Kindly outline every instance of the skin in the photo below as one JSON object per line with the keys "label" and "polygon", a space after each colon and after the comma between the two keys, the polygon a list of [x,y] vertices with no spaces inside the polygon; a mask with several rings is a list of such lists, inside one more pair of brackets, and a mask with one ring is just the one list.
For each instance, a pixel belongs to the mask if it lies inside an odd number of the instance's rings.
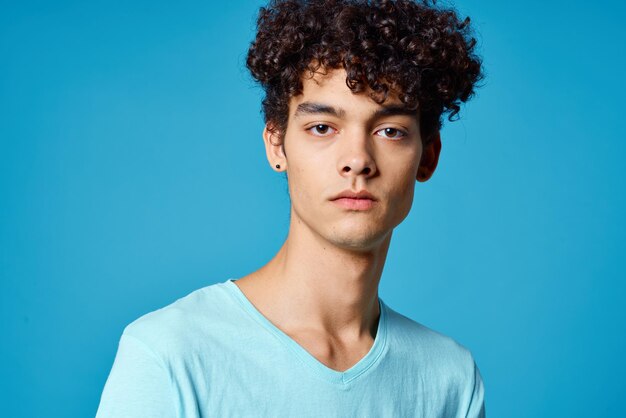
{"label": "skin", "polygon": [[[333,370],[344,371],[352,367],[369,352],[375,339],[379,316],[378,287],[393,230],[408,214],[412,204],[415,181],[428,181],[436,168],[441,146],[438,132],[425,147],[420,136],[418,114],[404,112],[397,95],[393,94],[382,104],[378,104],[365,93],[353,94],[346,85],[346,73],[342,68],[304,78],[302,94],[290,99],[288,124],[283,136],[266,126],[263,135],[268,161],[275,170],[287,172],[291,205],[291,216],[288,237],[274,258],[260,269],[235,282],[253,305],[269,320],[298,343],[320,362]],[[352,210],[331,200],[344,190],[357,192],[365,189],[376,198],[368,210]]]}

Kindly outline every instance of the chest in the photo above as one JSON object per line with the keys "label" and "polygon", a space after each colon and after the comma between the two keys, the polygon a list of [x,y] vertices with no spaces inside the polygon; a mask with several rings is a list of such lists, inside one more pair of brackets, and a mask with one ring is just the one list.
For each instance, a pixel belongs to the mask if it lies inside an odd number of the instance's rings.
{"label": "chest", "polygon": [[[396,417],[453,418],[462,416],[458,407],[458,394],[454,387],[420,374],[411,364],[400,367],[385,356],[348,382],[330,381],[289,351],[266,352],[259,347],[258,352],[248,350],[235,352],[217,359],[199,358],[172,373],[176,402],[180,417],[188,418],[253,416],[258,417]],[[189,370],[197,371],[190,374]]]}

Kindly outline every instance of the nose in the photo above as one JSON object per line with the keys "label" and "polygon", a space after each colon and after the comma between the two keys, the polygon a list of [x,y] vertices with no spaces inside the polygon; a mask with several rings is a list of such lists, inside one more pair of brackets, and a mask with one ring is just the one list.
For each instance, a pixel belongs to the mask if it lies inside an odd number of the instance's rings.
{"label": "nose", "polygon": [[345,177],[355,177],[362,176],[368,178],[376,175],[377,169],[371,146],[370,140],[364,132],[360,134],[354,135],[344,137],[343,145],[337,168],[340,174]]}

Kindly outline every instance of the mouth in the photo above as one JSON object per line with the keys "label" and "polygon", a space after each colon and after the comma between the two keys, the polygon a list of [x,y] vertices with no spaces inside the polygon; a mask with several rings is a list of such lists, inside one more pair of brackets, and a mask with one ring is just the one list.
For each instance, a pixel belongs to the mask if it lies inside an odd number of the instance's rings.
{"label": "mouth", "polygon": [[365,190],[354,192],[349,190],[345,190],[330,200],[338,206],[347,209],[361,211],[371,209],[375,204],[377,200],[374,196]]}

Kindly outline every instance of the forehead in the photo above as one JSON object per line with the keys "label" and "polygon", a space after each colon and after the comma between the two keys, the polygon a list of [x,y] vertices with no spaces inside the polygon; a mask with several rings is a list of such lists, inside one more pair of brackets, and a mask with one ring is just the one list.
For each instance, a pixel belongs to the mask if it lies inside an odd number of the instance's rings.
{"label": "forehead", "polygon": [[348,111],[356,111],[373,112],[384,106],[394,105],[401,106],[402,103],[396,93],[390,92],[386,100],[380,104],[370,97],[371,90],[367,88],[364,92],[354,93],[346,84],[347,74],[344,69],[332,69],[328,70],[320,70],[310,75],[306,72],[302,79],[302,93],[290,99],[289,112],[293,116],[299,104],[306,102],[324,103],[344,109]]}

